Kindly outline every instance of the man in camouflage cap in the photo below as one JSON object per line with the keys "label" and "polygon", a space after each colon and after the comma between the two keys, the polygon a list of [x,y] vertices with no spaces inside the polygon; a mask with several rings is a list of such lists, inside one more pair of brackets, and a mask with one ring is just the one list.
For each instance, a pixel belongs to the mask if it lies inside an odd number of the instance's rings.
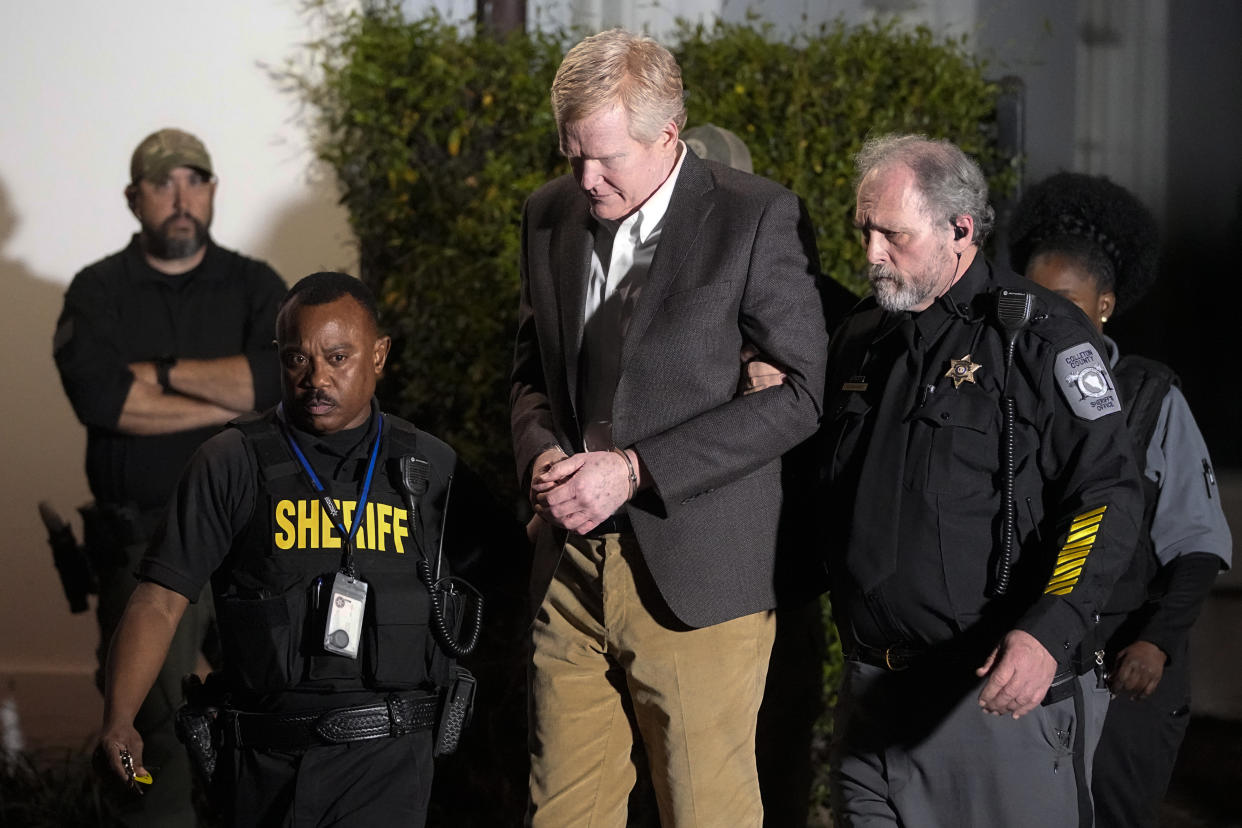
{"label": "man in camouflage cap", "polygon": [[195,136],[175,128],[165,128],[149,135],[136,148],[131,159],[131,181],[135,183],[145,178],[156,182],[166,177],[176,168],[184,166],[200,172],[208,179],[212,179],[213,173],[210,156],[201,141]]}
{"label": "man in camouflage cap", "polygon": [[[142,225],[142,240],[148,260],[158,270],[165,272],[169,262],[177,262],[173,269],[181,273],[202,261],[211,221],[216,183],[213,175],[210,157],[201,141],[191,134],[168,127],[151,134],[138,145],[131,159],[131,182],[125,191],[130,207]],[[152,259],[165,263],[161,268]]]}
{"label": "man in camouflage cap", "polygon": [[[212,160],[200,139],[178,129],[162,129],[146,137],[133,152],[125,198],[140,227],[126,248],[80,271],[69,286],[54,339],[54,354],[65,391],[87,433],[86,471],[95,503],[82,509],[86,543],[99,582],[100,668],[105,663],[111,637],[135,583],[133,574],[185,462],[198,445],[239,414],[272,406],[279,400],[278,366],[273,345],[276,310],[286,285],[268,265],[217,246],[209,236],[216,186]],[[173,733],[182,676],[195,670],[212,622],[210,599],[192,605],[180,624],[163,669],[134,724],[145,741],[144,757],[155,778],[143,797],[127,797],[111,803],[119,820],[128,825],[190,826],[196,824],[187,756]]]}

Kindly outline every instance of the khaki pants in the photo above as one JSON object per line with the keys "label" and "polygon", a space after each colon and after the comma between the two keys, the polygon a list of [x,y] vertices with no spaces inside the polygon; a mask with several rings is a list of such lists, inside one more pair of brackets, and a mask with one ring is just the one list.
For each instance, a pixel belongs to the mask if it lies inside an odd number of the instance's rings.
{"label": "khaki pants", "polygon": [[676,622],[657,592],[632,534],[609,534],[596,539],[571,536],[533,627],[530,736],[531,760],[529,824],[541,828],[625,826],[627,798],[638,774],[632,756],[637,740],[645,750],[664,828],[695,826],[760,827],[762,815],[755,756],[755,729],[775,630],[774,613],[766,611],[696,630]]}

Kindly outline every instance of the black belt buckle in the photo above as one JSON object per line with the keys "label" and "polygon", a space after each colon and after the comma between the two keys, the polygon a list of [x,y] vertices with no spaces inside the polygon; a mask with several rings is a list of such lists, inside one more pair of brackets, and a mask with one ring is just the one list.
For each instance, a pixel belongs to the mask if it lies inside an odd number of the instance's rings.
{"label": "black belt buckle", "polygon": [[875,647],[859,643],[846,656],[863,663],[893,672],[900,672],[910,669],[921,656],[921,652],[898,646]]}
{"label": "black belt buckle", "polygon": [[903,671],[907,669],[911,666],[912,658],[908,652],[899,652],[893,647],[886,647],[883,652],[883,658],[884,666],[889,670],[893,672]]}
{"label": "black belt buckle", "polygon": [[1041,702],[1041,706],[1048,706],[1064,700],[1072,696],[1078,677],[1078,672],[1072,669],[1067,669],[1056,674],[1044,698]]}
{"label": "black belt buckle", "polygon": [[411,702],[395,695],[390,695],[386,701],[390,726],[389,735],[396,738],[405,735],[414,731],[412,710],[413,706]]}

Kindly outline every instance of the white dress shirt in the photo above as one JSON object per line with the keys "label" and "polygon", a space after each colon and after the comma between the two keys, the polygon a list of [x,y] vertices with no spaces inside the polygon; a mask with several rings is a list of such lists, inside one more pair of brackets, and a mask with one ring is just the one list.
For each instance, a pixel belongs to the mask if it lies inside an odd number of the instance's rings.
{"label": "white dress shirt", "polygon": [[631,316],[647,277],[662,231],[664,217],[685,157],[685,145],[679,141],[676,165],[661,186],[633,213],[622,221],[595,219],[595,241],[586,295],[583,340],[578,372],[584,444],[587,450],[608,450],[611,446],[612,404],[619,376],[619,360],[622,342]]}

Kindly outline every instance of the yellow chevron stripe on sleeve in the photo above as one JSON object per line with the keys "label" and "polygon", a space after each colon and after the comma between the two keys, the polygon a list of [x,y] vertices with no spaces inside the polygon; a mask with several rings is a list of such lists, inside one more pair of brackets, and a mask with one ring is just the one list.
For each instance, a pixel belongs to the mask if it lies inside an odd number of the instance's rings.
{"label": "yellow chevron stripe on sleeve", "polygon": [[1079,521],[1073,522],[1069,530],[1070,533],[1075,533],[1086,527],[1098,525],[1102,520],[1102,514],[1094,517]]}
{"label": "yellow chevron stripe on sleeve", "polygon": [[1095,542],[1100,524],[1107,509],[1107,504],[1079,515],[1072,520],[1064,543],[1058,554],[1056,563],[1051,577],[1045,588],[1045,594],[1060,595],[1069,594],[1076,585]]}
{"label": "yellow chevron stripe on sleeve", "polygon": [[1054,572],[1052,577],[1049,582],[1049,585],[1057,585],[1065,583],[1073,583],[1081,574],[1083,568],[1081,564],[1060,568]]}
{"label": "yellow chevron stripe on sleeve", "polygon": [[1090,549],[1095,540],[1095,534],[1089,537],[1073,543],[1066,543],[1062,548],[1061,553],[1062,555],[1075,550],[1086,549]]}
{"label": "yellow chevron stripe on sleeve", "polygon": [[1098,526],[1091,526],[1086,529],[1075,532],[1071,530],[1066,539],[1066,544],[1073,543],[1094,537],[1098,530]]}
{"label": "yellow chevron stripe on sleeve", "polygon": [[1058,557],[1055,567],[1059,569],[1068,564],[1075,563],[1080,564],[1085,561],[1090,548],[1081,550],[1081,552],[1070,555],[1063,554]]}

